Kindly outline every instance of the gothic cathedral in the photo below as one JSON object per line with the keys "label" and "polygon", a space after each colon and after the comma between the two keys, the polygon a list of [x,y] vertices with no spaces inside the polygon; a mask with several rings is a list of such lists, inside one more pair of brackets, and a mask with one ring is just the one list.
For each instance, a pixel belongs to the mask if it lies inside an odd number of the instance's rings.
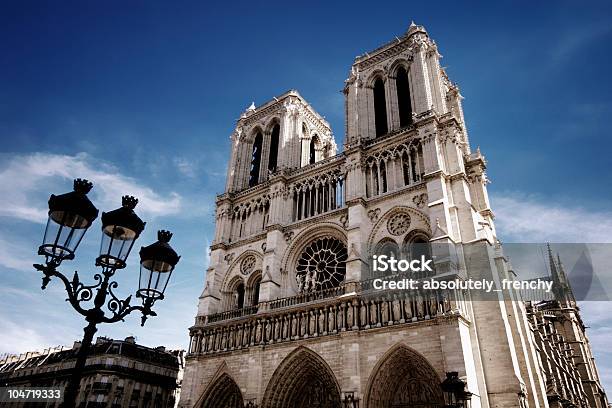
{"label": "gothic cathedral", "polygon": [[179,407],[215,408],[305,408],[564,407],[599,407],[608,406],[574,299],[547,302],[545,306],[515,300],[513,292],[496,301],[474,301],[468,291],[414,295],[406,291],[374,291],[369,258],[372,252],[400,254],[431,251],[435,262],[434,277],[459,278],[474,276],[499,280],[513,275],[498,241],[487,193],[486,162],[479,150],[471,151],[458,88],[439,65],[439,50],[423,27],[412,24],[404,35],[355,59],[344,86],[346,131],[343,151],[339,154],[329,124],[293,89],[260,106],[251,105],[241,116],[231,137],[232,146],[225,191],[216,199],[216,227],[205,284],[194,325],[190,330],[190,346]]}

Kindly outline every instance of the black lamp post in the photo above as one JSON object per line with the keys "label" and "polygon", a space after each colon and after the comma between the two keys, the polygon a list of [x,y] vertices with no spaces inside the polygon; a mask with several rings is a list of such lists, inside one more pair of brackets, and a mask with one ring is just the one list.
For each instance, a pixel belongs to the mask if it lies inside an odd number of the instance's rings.
{"label": "black lamp post", "polygon": [[[84,329],[84,336],[77,354],[77,359],[65,392],[63,406],[74,408],[88,351],[99,323],[114,323],[122,320],[133,311],[140,311],[142,315],[141,326],[145,323],[148,316],[157,316],[152,307],[156,300],[162,300],[171,274],[180,258],[169,244],[172,233],[163,230],[158,232],[158,242],[141,249],[140,284],[135,296],[142,299],[142,305],[131,305],[131,295],[121,301],[112,291],[118,287],[117,281],[110,281],[116,271],[125,268],[127,258],[136,240],[144,229],[145,223],[133,212],[138,200],[130,196],[123,196],[121,208],[102,214],[102,236],[100,252],[95,265],[101,267],[101,272],[94,275],[96,283],[92,285],[83,285],[76,271],[71,281],[57,269],[64,260],[73,260],[76,250],[86,231],[97,217],[98,211],[86,195],[92,189],[92,182],[78,178],[74,182],[74,191],[59,196],[51,195],[49,202],[49,216],[42,245],[39,247],[38,254],[45,257],[45,264],[34,264],[35,268],[43,273],[42,289],[46,288],[52,277],[57,277],[64,283],[69,302],[77,312],[84,316],[88,324]],[[93,308],[82,304],[93,301]]]}
{"label": "black lamp post", "polygon": [[446,379],[441,383],[441,387],[445,395],[446,403],[445,408],[469,408],[472,395],[470,392],[465,390],[466,383],[458,377],[458,372],[446,372]]}

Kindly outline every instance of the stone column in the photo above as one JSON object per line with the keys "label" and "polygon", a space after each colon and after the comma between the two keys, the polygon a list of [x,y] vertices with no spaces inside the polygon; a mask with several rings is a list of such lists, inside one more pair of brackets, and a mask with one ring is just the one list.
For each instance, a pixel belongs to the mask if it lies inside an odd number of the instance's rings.
{"label": "stone column", "polygon": [[440,56],[438,52],[436,44],[431,44],[426,54],[427,70],[429,77],[430,87],[432,95],[432,103],[439,114],[447,113],[446,99],[443,90],[442,85],[441,70],[439,64],[439,60]]}
{"label": "stone column", "polygon": [[302,136],[299,140],[300,140],[301,152],[300,167],[303,167],[309,164],[310,154],[310,138],[307,138]]}
{"label": "stone column", "polygon": [[[370,229],[369,220],[367,216],[367,210],[363,199],[357,198],[347,203],[348,211],[347,242],[348,258],[346,264],[346,276],[345,281],[349,284],[358,282],[364,277],[367,272],[368,265],[367,260],[368,253],[367,242],[367,233]],[[347,288],[350,292],[351,287]]]}
{"label": "stone column", "polygon": [[262,147],[260,158],[259,181],[260,184],[268,179],[268,168],[269,158],[271,139],[271,134],[270,130],[266,130],[263,134]]}
{"label": "stone column", "polygon": [[237,176],[236,170],[239,164],[239,135],[236,130],[230,137],[231,143],[231,149],[230,160],[227,172],[226,186],[225,190],[229,192],[230,191],[235,191],[235,180]]}
{"label": "stone column", "polygon": [[396,130],[400,128],[399,108],[397,96],[397,89],[396,78],[394,74],[390,74],[387,78],[387,86],[388,90],[387,94],[388,100],[387,107],[388,105],[389,129],[390,132]]}
{"label": "stone column", "polygon": [[431,93],[428,70],[426,60],[426,44],[417,45],[418,48],[415,51],[414,58],[409,73],[410,78],[409,79],[412,85],[412,90],[414,94],[414,102],[413,109],[416,114],[422,113],[430,109],[432,105],[432,100]]}
{"label": "stone column", "polygon": [[286,243],[281,229],[273,229],[267,233],[263,263],[262,280],[260,286],[259,302],[266,302],[281,297],[280,288],[281,290],[281,260],[278,254],[282,254],[286,248]]}

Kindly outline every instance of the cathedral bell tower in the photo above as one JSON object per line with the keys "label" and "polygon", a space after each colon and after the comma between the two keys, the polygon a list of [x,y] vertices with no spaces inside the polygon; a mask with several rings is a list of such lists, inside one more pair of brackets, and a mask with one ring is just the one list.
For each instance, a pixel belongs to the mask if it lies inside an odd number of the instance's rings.
{"label": "cathedral bell tower", "polygon": [[[371,254],[390,254],[408,258],[433,257],[435,270],[425,276],[435,280],[486,279],[497,282],[513,276],[496,236],[487,190],[486,162],[479,150],[470,149],[459,89],[440,66],[438,47],[423,28],[413,23],[403,35],[355,59],[344,87],[346,132],[343,152],[338,154],[329,124],[295,91],[290,91],[259,106],[251,105],[241,116],[231,137],[231,151],[225,192],[216,199],[216,228],[205,282],[194,324],[190,329],[190,342],[180,406],[213,408],[398,407],[441,408],[460,400],[472,407],[548,407],[545,382],[524,304],[509,290],[482,301],[468,290],[429,291],[377,290]],[[456,393],[446,393],[450,383]]]}

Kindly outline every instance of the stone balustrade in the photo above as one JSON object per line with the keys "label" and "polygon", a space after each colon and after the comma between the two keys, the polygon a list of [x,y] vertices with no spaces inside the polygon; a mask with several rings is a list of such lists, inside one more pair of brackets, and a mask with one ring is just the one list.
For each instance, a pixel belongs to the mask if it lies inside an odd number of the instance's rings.
{"label": "stone balustrade", "polygon": [[275,309],[297,305],[311,302],[323,299],[340,296],[345,293],[345,285],[315,292],[308,292],[289,297],[273,300],[266,303],[269,305],[269,309]]}
{"label": "stone balustrade", "polygon": [[[281,299],[259,304],[257,313],[234,316],[227,312],[196,318],[196,325],[191,328],[190,355],[217,353],[247,348],[253,346],[278,343],[331,335],[341,332],[373,329],[386,326],[405,324],[433,319],[441,316],[458,315],[468,318],[463,292],[457,291],[429,291],[425,292],[388,291],[353,293],[325,298],[310,299],[310,303],[296,303],[299,295],[290,300]],[[231,320],[219,320],[221,315]]]}
{"label": "stone balustrade", "polygon": [[207,320],[210,323],[241,317],[246,316],[257,313],[258,309],[257,305],[249,306],[241,308],[235,309],[230,310],[208,315]]}

